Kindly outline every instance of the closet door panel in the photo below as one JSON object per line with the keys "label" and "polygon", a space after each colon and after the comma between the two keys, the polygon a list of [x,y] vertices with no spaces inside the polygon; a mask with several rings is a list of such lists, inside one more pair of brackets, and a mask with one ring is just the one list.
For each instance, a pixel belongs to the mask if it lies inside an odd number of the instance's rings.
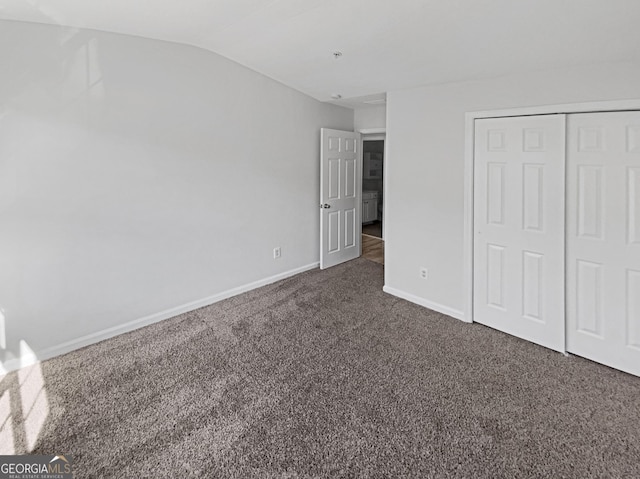
{"label": "closet door panel", "polygon": [[638,302],[640,294],[640,171],[640,112],[574,113],[568,116],[567,185],[567,351],[640,376],[640,306]]}
{"label": "closet door panel", "polygon": [[564,351],[564,183],[565,115],[541,116],[486,119],[476,120],[474,163],[474,321],[559,351]]}
{"label": "closet door panel", "polygon": [[573,353],[640,376],[640,252],[640,112],[610,112],[604,113],[574,114],[568,116],[567,187],[567,350]]}

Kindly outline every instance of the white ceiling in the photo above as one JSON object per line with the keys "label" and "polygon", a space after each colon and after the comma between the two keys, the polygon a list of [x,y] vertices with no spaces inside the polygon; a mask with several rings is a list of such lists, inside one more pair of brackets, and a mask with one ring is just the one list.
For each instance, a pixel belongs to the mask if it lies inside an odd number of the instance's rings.
{"label": "white ceiling", "polygon": [[[361,102],[348,100],[363,97],[370,99],[383,92],[421,85],[470,80],[584,64],[640,60],[640,0],[0,0],[0,18],[48,23],[103,30],[196,45],[213,51],[323,101],[331,101],[331,94],[341,94],[345,105],[354,106]],[[340,50],[343,54],[337,61],[332,54]]]}

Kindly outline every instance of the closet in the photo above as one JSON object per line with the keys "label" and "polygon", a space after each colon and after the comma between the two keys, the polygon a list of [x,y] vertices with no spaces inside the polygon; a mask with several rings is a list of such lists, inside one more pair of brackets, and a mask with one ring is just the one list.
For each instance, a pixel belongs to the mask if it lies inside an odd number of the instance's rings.
{"label": "closet", "polygon": [[479,119],[475,120],[474,153],[474,205],[473,308],[475,321],[555,350],[572,353],[640,376],[640,112],[627,112],[582,113]]}

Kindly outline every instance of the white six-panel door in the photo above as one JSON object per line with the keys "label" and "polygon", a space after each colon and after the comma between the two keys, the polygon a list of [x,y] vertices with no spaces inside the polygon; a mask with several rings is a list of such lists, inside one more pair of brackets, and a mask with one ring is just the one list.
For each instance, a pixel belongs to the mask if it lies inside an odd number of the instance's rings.
{"label": "white six-panel door", "polygon": [[613,112],[609,113],[573,114],[568,117],[567,181],[567,351],[640,376],[640,112]]}
{"label": "white six-panel door", "polygon": [[321,175],[320,196],[321,215],[320,222],[320,268],[324,269],[358,257],[361,253],[361,221],[360,217],[361,163],[358,149],[360,137],[358,133],[322,128],[321,133],[321,160],[320,171]]}
{"label": "white six-panel door", "polygon": [[473,315],[475,321],[558,351],[564,351],[564,239],[565,115],[547,115],[524,117],[481,119],[475,121],[474,184],[474,242]]}

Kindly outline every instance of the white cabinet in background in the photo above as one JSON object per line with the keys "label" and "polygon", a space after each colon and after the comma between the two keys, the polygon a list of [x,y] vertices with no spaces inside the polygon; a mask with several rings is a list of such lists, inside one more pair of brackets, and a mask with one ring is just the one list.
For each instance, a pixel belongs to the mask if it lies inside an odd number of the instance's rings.
{"label": "white cabinet in background", "polygon": [[382,179],[383,154],[379,153],[365,152],[363,155],[363,177],[366,179]]}
{"label": "white cabinet in background", "polygon": [[362,195],[362,224],[369,223],[377,220],[378,208],[378,191],[364,191]]}

